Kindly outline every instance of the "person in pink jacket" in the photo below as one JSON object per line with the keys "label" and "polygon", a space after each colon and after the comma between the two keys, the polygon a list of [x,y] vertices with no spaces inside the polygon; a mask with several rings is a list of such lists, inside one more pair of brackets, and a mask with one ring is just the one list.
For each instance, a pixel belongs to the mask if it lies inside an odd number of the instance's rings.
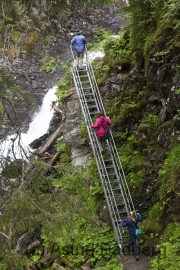
{"label": "person in pink jacket", "polygon": [[103,112],[99,112],[98,117],[95,122],[95,124],[91,125],[91,128],[95,128],[96,130],[97,139],[98,139],[100,147],[101,152],[103,152],[105,148],[105,140],[106,142],[105,136],[108,131],[108,125],[109,127],[112,123],[111,119],[109,117],[105,117],[104,113]]}

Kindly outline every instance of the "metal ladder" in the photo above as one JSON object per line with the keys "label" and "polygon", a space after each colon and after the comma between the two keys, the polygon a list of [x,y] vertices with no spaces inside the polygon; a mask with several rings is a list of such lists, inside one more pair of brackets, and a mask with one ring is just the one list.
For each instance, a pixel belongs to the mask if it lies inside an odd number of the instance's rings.
{"label": "metal ladder", "polygon": [[110,138],[106,142],[106,147],[103,155],[100,150],[97,138],[95,131],[91,128],[91,124],[94,123],[95,119],[97,116],[98,112],[102,111],[105,115],[105,111],[100,94],[94,74],[92,66],[88,58],[88,53],[86,47],[85,56],[85,64],[82,70],[78,70],[78,68],[76,67],[74,55],[71,45],[71,51],[73,58],[72,66],[71,68],[73,79],[77,93],[81,106],[82,111],[87,128],[88,133],[92,149],[98,170],[100,177],[112,223],[113,227],[120,250],[121,255],[123,256],[123,248],[130,245],[129,239],[129,235],[126,228],[125,230],[121,225],[120,221],[128,217],[130,211],[135,211],[134,206],[123,169],[115,143],[113,137],[111,130],[110,131]]}

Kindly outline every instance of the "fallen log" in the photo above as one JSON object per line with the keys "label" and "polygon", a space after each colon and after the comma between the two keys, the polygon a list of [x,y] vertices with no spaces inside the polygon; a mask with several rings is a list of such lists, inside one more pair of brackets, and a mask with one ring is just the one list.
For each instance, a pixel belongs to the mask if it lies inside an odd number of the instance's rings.
{"label": "fallen log", "polygon": [[41,244],[39,240],[35,240],[35,241],[28,245],[27,250],[26,250],[29,255],[34,249],[38,248]]}
{"label": "fallen log", "polygon": [[56,101],[52,101],[51,106],[55,111],[62,113],[62,109],[61,111],[60,108],[56,105]]}
{"label": "fallen log", "polygon": [[58,151],[49,162],[48,161],[47,167],[52,166],[58,158],[61,152],[62,151]]}
{"label": "fallen log", "polygon": [[36,153],[38,153],[38,155],[42,155],[52,147],[52,146],[55,142],[57,138],[58,138],[62,131],[61,130],[61,124],[56,131],[52,134],[51,135],[47,140],[45,143]]}

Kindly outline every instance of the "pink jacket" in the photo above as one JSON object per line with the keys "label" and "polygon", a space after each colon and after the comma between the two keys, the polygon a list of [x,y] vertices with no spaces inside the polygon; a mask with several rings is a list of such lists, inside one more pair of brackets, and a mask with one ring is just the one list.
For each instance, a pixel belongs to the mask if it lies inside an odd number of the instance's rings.
{"label": "pink jacket", "polygon": [[107,126],[111,125],[112,123],[111,119],[109,118],[103,117],[105,116],[101,116],[97,118],[95,124],[91,125],[91,128],[96,128],[97,130],[96,129],[96,134],[98,137],[102,137],[106,135],[104,134],[106,134],[108,130]]}

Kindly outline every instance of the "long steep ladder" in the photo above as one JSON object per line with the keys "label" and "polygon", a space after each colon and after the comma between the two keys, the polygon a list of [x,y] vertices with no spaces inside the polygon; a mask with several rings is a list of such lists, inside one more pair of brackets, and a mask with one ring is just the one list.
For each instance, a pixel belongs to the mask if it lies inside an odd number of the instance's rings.
{"label": "long steep ladder", "polygon": [[106,146],[105,153],[102,154],[100,150],[99,145],[95,131],[91,128],[91,124],[94,123],[95,119],[99,111],[105,112],[103,104],[96,81],[91,63],[88,60],[88,54],[86,49],[85,57],[86,63],[82,70],[78,70],[76,66],[73,52],[71,46],[72,57],[73,55],[73,61],[71,69],[74,82],[77,93],[81,106],[82,111],[87,128],[90,141],[96,163],[100,177],[104,192],[112,223],[120,251],[121,255],[123,255],[123,248],[129,245],[129,235],[126,230],[121,225],[120,220],[126,219],[130,211],[135,211],[134,206],[123,169],[115,143],[113,137],[111,130],[110,131],[110,139],[106,141]]}

